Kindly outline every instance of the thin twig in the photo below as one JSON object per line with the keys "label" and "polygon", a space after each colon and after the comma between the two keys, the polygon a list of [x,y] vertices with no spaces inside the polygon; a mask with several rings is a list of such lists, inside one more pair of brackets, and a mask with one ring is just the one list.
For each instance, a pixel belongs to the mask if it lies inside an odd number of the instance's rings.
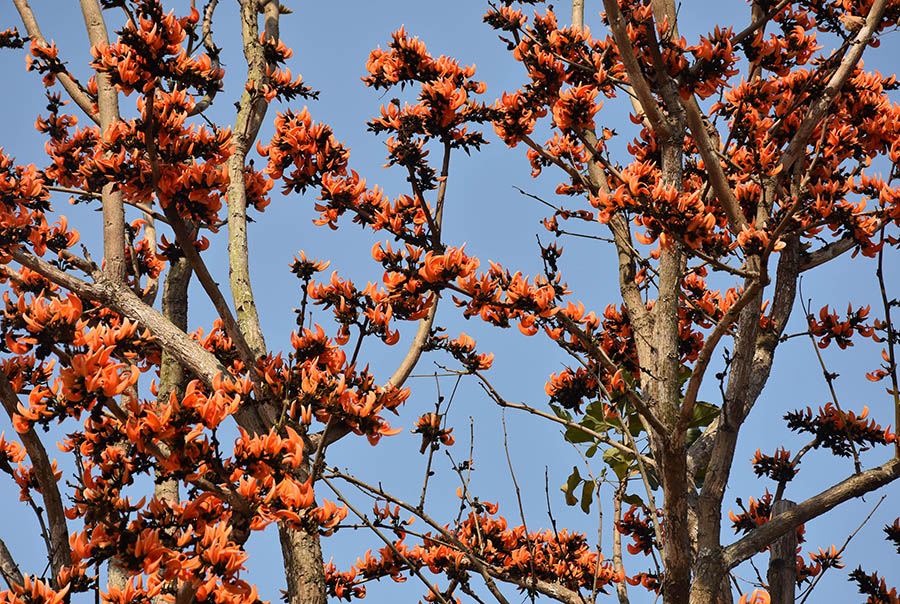
{"label": "thin twig", "polygon": [[[620,481],[614,495],[614,519],[613,542],[613,563],[614,571],[624,573],[623,561],[621,543],[621,534],[617,528],[622,519],[622,498],[624,495],[627,487],[628,477],[623,477]],[[620,604],[629,604],[630,601],[628,596],[627,585],[625,581],[616,582],[617,595]]]}
{"label": "thin twig", "polygon": [[[886,495],[882,495],[871,511],[853,532],[847,537],[842,545],[837,551],[835,558],[840,556],[855,536],[869,521],[886,497]],[[804,604],[806,600],[819,581],[830,567],[825,567],[816,577],[803,594],[798,604]]]}
{"label": "thin twig", "polygon": [[372,523],[365,514],[360,513],[343,495],[332,483],[329,479],[323,476],[321,479],[335,494],[341,502],[366,524],[369,529],[375,533],[410,570],[414,574],[420,579],[433,595],[437,601],[443,604],[449,604],[440,591],[429,581],[422,574],[417,566],[413,565],[409,560],[396,546],[393,542],[389,539],[376,527]]}
{"label": "thin twig", "polygon": [[[571,429],[577,430],[624,453],[633,454],[633,450],[611,438],[607,435],[588,428],[578,423],[570,421],[542,411],[522,403],[514,403],[506,400],[499,394],[481,372],[474,373],[482,382],[482,386],[495,403],[502,408],[510,408],[520,410],[564,426]],[[647,465],[656,468],[656,462],[651,458],[638,454]]]}
{"label": "thin twig", "polygon": [[[100,124],[100,115],[93,109],[94,101],[83,86],[67,71],[62,71],[54,74],[72,99],[87,116],[98,125]],[[50,46],[42,34],[32,10],[26,0],[13,0],[29,36],[42,47],[46,48]]]}
{"label": "thin twig", "polygon": [[[507,427],[505,419],[505,408],[501,412],[501,421],[503,432],[503,445],[510,474],[514,487],[523,528],[529,551],[529,564],[532,577],[536,576],[535,575],[534,561],[535,557],[534,544],[531,538],[527,525],[520,490],[511,459],[508,443],[508,436]],[[534,592],[530,590],[528,591],[533,603],[535,598]]]}
{"label": "thin twig", "polygon": [[628,442],[631,448],[631,452],[637,461],[639,471],[648,499],[650,515],[653,522],[656,540],[661,546],[663,542],[662,529],[658,517],[656,504],[649,481],[649,476],[641,458],[636,442],[623,418],[616,411],[615,416],[619,421],[624,436]]}
{"label": "thin twig", "polygon": [[[891,379],[895,418],[894,425],[896,434],[900,435],[900,388],[898,388],[898,378],[895,346],[897,337],[893,326],[891,314],[891,303],[888,299],[884,277],[883,264],[885,241],[885,231],[886,225],[882,225],[880,232],[880,245],[876,272],[885,316],[885,327],[887,335],[887,349],[889,365],[888,370]],[[900,439],[895,439],[895,456],[900,458]]]}
{"label": "thin twig", "polygon": [[849,424],[845,419],[845,415],[840,406],[834,383],[836,375],[829,372],[823,358],[818,346],[812,333],[811,316],[809,309],[809,303],[804,300],[802,290],[802,279],[798,284],[800,296],[800,303],[810,330],[808,335],[825,380],[831,395],[832,400],[841,418],[844,425],[844,431],[853,456],[854,467],[857,474],[861,472],[861,466],[857,449]]}
{"label": "thin twig", "polygon": [[547,512],[555,538],[558,542],[559,538],[556,522],[553,516],[549,493],[549,473],[548,466],[545,466],[545,495],[547,507]]}

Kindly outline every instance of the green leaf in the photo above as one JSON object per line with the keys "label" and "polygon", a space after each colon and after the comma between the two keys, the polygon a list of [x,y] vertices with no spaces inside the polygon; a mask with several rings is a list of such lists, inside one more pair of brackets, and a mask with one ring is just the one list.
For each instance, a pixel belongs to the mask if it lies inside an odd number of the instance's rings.
{"label": "green leaf", "polygon": [[566,410],[560,406],[555,404],[550,404],[550,408],[554,413],[558,417],[567,421],[572,421],[572,415]]}
{"label": "green leaf", "polygon": [[605,418],[605,404],[600,401],[595,401],[587,406],[585,413],[585,419],[591,418],[592,422],[592,429],[598,432],[605,432],[616,426],[612,424]]}
{"label": "green leaf", "polygon": [[565,437],[568,442],[577,443],[593,442],[594,438],[583,431],[573,427],[568,427],[565,433]]}
{"label": "green leaf", "polygon": [[616,474],[621,481],[627,474],[630,466],[633,460],[631,457],[626,455],[617,449],[610,448],[605,451],[603,455],[603,459]]}
{"label": "green leaf", "polygon": [[703,432],[698,427],[692,427],[687,429],[685,436],[685,441],[686,447],[690,447],[700,436]]}
{"label": "green leaf", "polygon": [[596,443],[589,447],[585,453],[586,457],[591,458],[593,457],[598,449],[598,444]]}
{"label": "green leaf", "polygon": [[644,431],[644,427],[636,411],[629,416],[627,425],[629,429],[630,434],[634,437],[641,435]]}
{"label": "green leaf", "polygon": [[582,490],[581,503],[581,509],[587,515],[590,511],[590,507],[593,501],[594,485],[593,481],[585,480]]}
{"label": "green leaf", "polygon": [[602,430],[604,425],[603,422],[598,422],[597,418],[593,416],[589,415],[585,415],[579,423],[585,427],[594,431]]}
{"label": "green leaf", "polygon": [[637,505],[641,506],[646,507],[643,501],[638,495],[634,494],[628,494],[621,497],[622,502],[627,503],[630,505]]}
{"label": "green leaf", "polygon": [[565,495],[565,501],[567,505],[571,506],[575,505],[578,501],[577,497],[574,495],[574,491],[582,479],[578,471],[577,467],[573,466],[573,472],[568,478],[566,483],[562,488]]}
{"label": "green leaf", "polygon": [[696,401],[693,408],[692,419],[690,426],[699,428],[708,426],[720,413],[720,408],[713,404],[703,401]]}

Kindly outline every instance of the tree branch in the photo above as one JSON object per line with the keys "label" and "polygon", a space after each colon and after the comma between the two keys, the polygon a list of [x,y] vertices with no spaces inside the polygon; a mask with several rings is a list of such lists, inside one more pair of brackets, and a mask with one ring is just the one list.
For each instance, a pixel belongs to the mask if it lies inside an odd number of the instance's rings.
{"label": "tree branch", "polygon": [[[124,283],[126,273],[125,250],[125,231],[124,227],[125,217],[121,193],[115,189],[113,183],[107,183],[102,190],[103,232],[104,258],[105,262],[104,271],[111,280],[120,283]],[[118,92],[105,73],[96,72],[96,78],[98,89],[98,106],[101,131],[105,130],[120,120],[118,101]],[[109,43],[107,27],[98,0],[80,0],[85,25],[92,47]]]}
{"label": "tree branch", "polygon": [[895,458],[875,468],[856,474],[810,498],[798,504],[795,508],[774,517],[738,541],[726,547],[724,551],[724,561],[727,568],[732,568],[754,555],[787,531],[793,530],[801,524],[825,513],[847,500],[857,497],[888,484],[900,477],[900,459]]}
{"label": "tree branch", "polygon": [[[799,237],[792,237],[786,241],[786,247],[781,251],[777,269],[771,315],[772,327],[757,336],[755,343],[755,349],[751,362],[750,374],[746,378],[743,389],[737,389],[741,394],[742,400],[739,412],[741,422],[748,415],[767,382],[774,359],[774,354],[786,327],[794,305],[798,275],[800,268]],[[721,414],[706,429],[688,450],[688,471],[693,475],[707,466],[712,456],[713,447],[725,419]]]}
{"label": "tree branch", "polygon": [[730,186],[705,124],[698,104],[693,94],[683,104],[689,129],[704,162],[710,183],[728,219],[729,227],[732,233],[738,234],[748,225],[739,204]]}
{"label": "tree branch", "polygon": [[218,285],[211,275],[205,263],[193,243],[193,238],[188,234],[185,223],[176,212],[174,206],[171,205],[165,209],[165,213],[174,232],[178,243],[183,253],[190,263],[192,268],[223,322],[227,335],[232,339],[241,359],[247,366],[251,374],[255,369],[257,355],[251,350]]}
{"label": "tree branch", "polygon": [[[614,373],[620,369],[601,348],[596,345],[588,334],[582,330],[574,320],[560,312],[555,315],[563,324],[568,331],[574,335],[585,348],[591,357],[603,365],[609,372]],[[628,400],[662,438],[667,438],[669,432],[656,416],[633,390],[629,389],[625,391]]]}
{"label": "tree branch", "polygon": [[[219,0],[209,0],[207,4],[204,8],[201,30],[201,42],[206,50],[210,59],[210,68],[214,70],[219,69],[220,65],[218,50],[212,40],[212,19]],[[216,88],[207,93],[198,101],[196,101],[194,106],[189,115],[195,115],[200,114],[210,107],[218,91]]]}
{"label": "tree branch", "polygon": [[16,585],[22,585],[23,581],[23,577],[11,553],[8,549],[4,541],[0,538],[0,571],[9,589]]}
{"label": "tree branch", "polygon": [[684,395],[678,426],[672,438],[681,438],[689,426],[697,396],[710,360],[720,340],[727,332],[747,303],[756,297],[762,289],[762,283],[757,279],[728,310],[716,325],[713,331],[706,339],[695,363]]}
{"label": "tree branch", "polygon": [[815,250],[804,255],[803,260],[800,266],[800,271],[805,272],[828,262],[859,245],[852,237],[847,236],[827,244]]}
{"label": "tree branch", "polygon": [[816,97],[781,158],[779,165],[786,174],[804,152],[807,144],[815,129],[825,116],[833,101],[837,97],[853,70],[857,65],[865,49],[871,40],[875,30],[880,25],[886,5],[886,0],[875,0],[870,9],[864,25],[857,33],[852,42],[852,46],[820,94]]}
{"label": "tree branch", "polygon": [[[256,357],[266,354],[266,344],[261,328],[250,276],[247,225],[247,197],[244,175],[246,155],[256,138],[268,107],[268,102],[252,88],[248,90],[246,86],[241,98],[233,134],[234,149],[226,164],[229,176],[227,192],[228,211],[229,263],[231,292],[240,329],[247,344]],[[267,80],[267,64],[263,48],[259,40],[258,6],[264,6],[264,26],[266,39],[279,39],[279,20],[278,3],[273,0],[261,2],[245,0],[241,8],[241,29],[244,53],[247,61],[247,84],[263,85]]]}
{"label": "tree branch", "polygon": [[[99,125],[101,115],[93,110],[93,101],[88,95],[86,90],[67,72],[60,72],[54,74],[70,97],[89,118]],[[13,0],[29,36],[44,48],[50,46],[42,34],[34,14],[27,0]]]}
{"label": "tree branch", "polygon": [[[33,466],[35,479],[43,500],[49,524],[49,537],[52,550],[47,552],[55,584],[56,578],[63,567],[71,563],[71,552],[69,548],[69,535],[64,507],[51,462],[44,446],[34,429],[30,427],[28,431],[19,435]],[[17,413],[19,399],[5,372],[0,369],[0,400],[10,419]]]}
{"label": "tree branch", "polygon": [[122,284],[114,283],[102,276],[97,283],[91,284],[60,270],[49,263],[20,248],[11,252],[13,259],[55,283],[71,291],[82,298],[106,305],[119,314],[137,321],[152,334],[161,346],[176,356],[181,364],[210,387],[217,374],[227,372],[215,356],[182,331],[178,329],[159,312],[143,303],[129,288]]}
{"label": "tree branch", "polygon": [[450,546],[467,555],[477,571],[485,573],[491,577],[516,585],[526,591],[532,590],[552,598],[564,604],[594,604],[594,601],[586,599],[580,592],[571,590],[557,583],[551,583],[541,580],[536,580],[532,577],[525,579],[511,576],[502,569],[488,564],[481,559],[478,554],[468,547],[446,528],[437,522],[427,514],[402,500],[387,493],[383,488],[370,485],[359,479],[339,471],[335,468],[328,468],[331,475],[356,486],[362,490],[379,497],[392,504],[397,505],[421,519],[438,533]]}
{"label": "tree branch", "polygon": [[401,388],[417,364],[430,335],[433,324],[436,314],[438,303],[438,299],[436,295],[432,293],[432,302],[427,314],[419,322],[418,327],[406,355],[390,378],[389,383],[396,388]]}
{"label": "tree branch", "polygon": [[372,531],[384,542],[393,553],[396,556],[409,568],[410,572],[422,581],[432,594],[435,600],[444,604],[449,604],[440,591],[436,586],[426,579],[417,566],[412,564],[403,553],[399,551],[395,544],[390,540],[377,528],[372,523],[365,514],[360,513],[326,477],[321,478],[342,502]]}
{"label": "tree branch", "polygon": [[628,74],[629,81],[642,108],[653,129],[661,140],[670,137],[671,129],[666,119],[655,100],[648,84],[643,75],[641,67],[637,60],[627,31],[627,27],[617,0],[603,0],[609,23],[622,61]]}
{"label": "tree branch", "polygon": [[583,433],[628,455],[634,455],[643,463],[651,467],[656,468],[656,461],[639,453],[636,448],[629,447],[611,438],[605,434],[597,432],[582,425],[556,416],[522,403],[515,403],[505,400],[488,380],[479,372],[474,373],[481,381],[483,386],[489,395],[499,407],[517,409]]}

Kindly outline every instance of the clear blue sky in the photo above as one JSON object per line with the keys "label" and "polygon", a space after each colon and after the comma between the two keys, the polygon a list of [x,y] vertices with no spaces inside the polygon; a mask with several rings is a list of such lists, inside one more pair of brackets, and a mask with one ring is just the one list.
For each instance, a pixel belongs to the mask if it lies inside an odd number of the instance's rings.
{"label": "clear blue sky", "polygon": [[[295,50],[289,67],[323,94],[309,107],[314,120],[328,122],[352,150],[351,167],[392,195],[408,192],[403,173],[381,169],[385,153],[383,141],[366,132],[364,123],[392,96],[365,88],[360,81],[368,54],[402,24],[425,41],[432,55],[447,54],[478,67],[477,77],[488,82],[487,102],[525,82],[522,70],[481,19],[488,5],[481,0],[450,2],[397,0],[392,2],[285,2],[295,13],[282,18],[282,39]],[[471,158],[459,153],[452,160],[445,228],[446,241],[467,244],[467,251],[532,275],[541,269],[534,233],[550,239],[538,222],[546,215],[542,206],[519,195],[513,186],[550,198],[559,179],[549,168],[538,182],[531,179],[522,147],[509,151],[488,128],[489,146]],[[335,233],[312,224],[314,196],[284,198],[275,193],[272,203],[250,228],[254,283],[268,345],[274,350],[286,349],[300,290],[286,268],[299,248],[310,257],[331,259],[333,267],[356,282],[375,281],[382,274],[369,252],[379,238],[348,223]],[[770,452],[781,444],[795,450],[807,441],[787,433],[780,415],[800,406],[825,404],[829,397],[807,340],[799,337],[781,346],[770,383],[742,434],[726,508],[734,506],[734,497],[760,496],[770,484],[753,478],[748,461],[757,447]],[[580,458],[551,425],[508,413],[509,445],[523,495],[529,529],[547,527],[543,467],[549,466],[552,505],[558,524],[596,536],[597,518],[565,506],[558,488]],[[480,349],[497,355],[491,376],[506,398],[547,408],[543,385],[549,373],[561,369],[566,357],[539,336],[525,339],[515,330],[504,332],[462,319],[447,300],[437,318],[453,336],[463,330],[477,338]],[[434,380],[412,379],[413,395],[395,424],[408,431],[373,448],[360,439],[347,438],[330,452],[329,460],[372,482],[380,481],[406,499],[417,498],[426,461],[409,431],[418,415],[434,408]],[[467,454],[470,415],[475,431],[475,490],[484,501],[501,501],[501,513],[515,523],[518,513],[503,449],[498,411],[471,379],[462,381],[450,416],[457,442],[452,452],[458,460]],[[33,121],[45,104],[38,78],[24,71],[24,54],[6,50],[2,56],[6,90],[0,97],[4,120],[0,143],[22,163],[42,163],[43,139],[34,131]],[[880,527],[896,518],[900,492],[894,485],[877,513],[847,550],[845,571],[831,571],[809,601],[860,601],[844,572],[860,564],[900,584],[898,557],[883,542]],[[596,312],[618,300],[613,250],[600,242],[564,241],[563,271],[576,297]],[[883,426],[891,422],[890,404],[881,387],[867,383],[862,374],[876,366],[879,349],[860,345],[849,354],[825,353],[831,369],[842,374],[837,386],[843,406],[856,410],[866,403]],[[841,309],[873,301],[874,265],[844,260],[804,280],[804,291],[817,308],[828,303]],[[76,1],[32,0],[45,37],[55,40],[69,66],[87,81],[89,48]],[[215,43],[224,48],[225,86],[209,116],[219,124],[230,124],[244,75],[234,2],[222,2],[217,12]],[[42,571],[40,545],[33,516],[17,502],[17,489],[9,485],[0,494],[0,507],[12,521],[0,527],[0,533],[27,572]],[[679,25],[689,42],[718,24],[744,26],[750,12],[746,2],[684,2]],[[263,596],[276,601],[283,584],[277,538],[272,530],[252,538],[248,579],[257,583]],[[842,541],[879,498],[870,495],[865,502],[850,502],[823,519],[808,524],[804,552]],[[813,453],[804,460],[799,478],[786,495],[798,501],[852,473],[851,462]],[[325,556],[344,569],[368,548],[382,547],[374,534],[345,532],[325,541]],[[437,480],[430,491],[433,517],[453,519],[458,505],[447,459],[436,457]],[[409,328],[393,350],[373,342],[364,347],[360,359],[371,364],[380,381],[385,381],[413,331]],[[98,251],[99,214],[67,206],[62,196],[55,207],[73,218],[88,245]],[[369,602],[395,597],[412,602],[421,597],[423,587],[412,579],[401,587],[389,581],[369,585]],[[621,103],[612,102],[598,114],[597,123],[626,132],[631,127]],[[224,232],[213,241],[207,260],[220,282],[227,285]],[[208,327],[213,313],[200,290],[192,291],[190,325]],[[890,72],[890,44],[868,54],[866,63]],[[0,4],[0,29],[21,24],[11,2]],[[611,505],[607,488],[603,549],[611,556]],[[599,30],[599,0],[587,0],[586,21]],[[417,373],[428,373],[449,359],[433,355],[422,359]],[[265,142],[271,135],[271,117],[284,106],[273,105],[260,139]],[[881,461],[887,451],[864,457],[870,466]],[[746,565],[737,569],[739,577],[754,578],[753,570]],[[632,602],[642,602],[643,591],[632,588]],[[569,17],[563,1],[558,12],[561,23]],[[123,111],[133,111],[133,98],[122,101]],[[453,385],[449,377],[440,383],[445,395]],[[633,560],[628,574],[647,569]],[[706,398],[719,402],[712,387]],[[323,485],[317,495],[331,498]],[[358,500],[367,512],[372,503]],[[178,11],[188,4],[172,2]],[[318,319],[328,329],[327,315]]]}

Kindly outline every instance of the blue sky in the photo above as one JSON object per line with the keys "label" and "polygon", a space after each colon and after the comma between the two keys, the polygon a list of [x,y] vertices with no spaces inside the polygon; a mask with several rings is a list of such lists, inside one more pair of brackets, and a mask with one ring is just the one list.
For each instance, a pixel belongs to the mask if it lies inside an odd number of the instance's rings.
{"label": "blue sky", "polygon": [[[384,141],[365,131],[365,121],[394,95],[365,88],[360,80],[370,50],[389,41],[391,32],[401,25],[424,40],[433,55],[448,54],[477,67],[476,77],[487,82],[486,103],[524,83],[523,71],[481,19],[488,5],[481,0],[446,2],[397,0],[392,2],[349,2],[287,3],[295,12],[282,18],[282,39],[295,50],[289,67],[322,95],[308,106],[314,120],[332,124],[336,137],[351,146],[350,167],[394,196],[408,191],[402,170],[384,170]],[[510,150],[487,128],[488,147],[469,158],[459,153],[452,158],[444,233],[448,243],[466,243],[469,252],[531,275],[541,269],[534,233],[551,239],[539,224],[545,208],[519,194],[514,187],[551,199],[559,178],[549,169],[536,181],[531,178],[523,147]],[[275,351],[287,348],[300,288],[286,268],[299,248],[309,257],[331,259],[333,268],[358,283],[379,279],[381,272],[369,254],[378,237],[347,222],[336,232],[312,225],[314,195],[283,197],[275,193],[272,203],[249,229],[254,286],[269,347]],[[781,444],[796,451],[806,440],[788,434],[780,417],[787,409],[824,404],[830,398],[808,341],[798,337],[781,346],[769,385],[742,433],[726,507],[734,507],[734,497],[759,496],[769,484],[754,479],[748,461],[757,447],[770,452]],[[558,524],[596,536],[598,518],[565,506],[558,488],[581,459],[551,425],[508,412],[509,443],[530,529],[547,527],[543,469],[548,465],[552,510]],[[503,332],[474,321],[465,322],[446,299],[437,319],[453,336],[463,330],[478,339],[479,349],[496,353],[490,376],[506,398],[547,408],[543,385],[549,373],[559,371],[567,359],[539,336],[526,339],[515,330]],[[433,409],[436,392],[432,378],[413,378],[411,398],[395,424],[407,431],[372,448],[362,439],[347,438],[330,452],[328,460],[372,482],[380,481],[406,499],[417,499],[426,462],[409,431],[418,415]],[[471,419],[476,463],[473,485],[482,500],[501,502],[501,513],[517,523],[518,512],[505,458],[499,412],[472,379],[462,380],[450,416],[457,442],[452,452],[457,461],[467,455]],[[4,51],[3,72],[8,91],[0,99],[5,118],[0,143],[22,163],[42,163],[43,141],[32,126],[45,103],[37,76],[25,72],[23,53]],[[561,266],[575,297],[597,312],[618,299],[613,250],[603,243],[567,239]],[[874,264],[843,259],[804,280],[804,292],[816,309],[827,303],[840,309],[874,302]],[[860,344],[848,354],[824,351],[831,370],[841,373],[837,388],[844,408],[859,409],[866,403],[883,426],[891,422],[890,404],[881,387],[868,384],[862,375],[876,366],[879,348]],[[89,49],[76,2],[32,1],[45,37],[55,40],[70,68],[87,80]],[[234,121],[233,103],[242,89],[244,74],[234,2],[223,2],[216,13],[215,42],[224,49],[225,89],[208,115],[220,125]],[[900,492],[894,485],[871,521],[846,550],[847,571],[860,564],[900,583],[897,560],[881,538],[880,527],[895,518]],[[26,572],[41,572],[39,543],[33,518],[17,501],[17,490],[10,486],[0,493],[0,505],[11,520],[0,531]],[[680,11],[681,33],[691,41],[717,24],[744,26],[750,13],[747,3],[731,0],[719,2],[685,2]],[[808,524],[804,552],[842,541],[879,499],[870,495],[865,502],[849,502],[823,519]],[[276,535],[269,531],[252,539],[248,579],[257,582],[264,597],[276,600],[283,583]],[[851,474],[852,463],[816,453],[808,455],[787,497],[798,501]],[[326,554],[343,570],[368,548],[382,547],[374,534],[345,531],[325,541]],[[447,458],[437,456],[438,479],[429,491],[433,517],[455,519],[458,502]],[[405,349],[413,330],[408,328],[395,348],[367,342],[360,357],[384,381]],[[62,196],[53,203],[77,225],[86,244],[98,251],[99,215],[82,206],[71,208]],[[857,601],[843,571],[830,571],[810,601]],[[388,582],[370,586],[369,602],[396,596],[415,601],[423,589],[412,579],[401,587]],[[631,130],[622,99],[607,103],[597,117],[598,124],[627,132]],[[221,284],[228,283],[224,232],[214,239],[206,260]],[[201,290],[192,291],[190,325],[208,327],[213,313]],[[869,53],[865,64],[889,71],[890,43]],[[0,5],[0,29],[21,24],[11,2]],[[610,489],[606,487],[603,549],[611,555]],[[416,374],[432,373],[447,357],[424,356]],[[599,29],[599,1],[587,0],[586,23]],[[286,106],[273,105],[259,139],[265,142],[272,136],[271,117]],[[870,466],[886,458],[886,451],[864,457]],[[449,377],[441,380],[441,393],[448,393],[454,384]],[[744,565],[736,573],[752,580],[753,570]],[[133,112],[134,97],[122,102],[123,112]],[[719,402],[713,383],[705,398]],[[632,601],[641,603],[642,591],[632,589]],[[792,332],[802,328],[796,309]],[[641,560],[628,573],[647,569]],[[569,17],[560,2],[560,23]],[[329,329],[326,314],[317,320]],[[188,3],[169,3],[179,11]],[[332,498],[322,486],[318,496]]]}

